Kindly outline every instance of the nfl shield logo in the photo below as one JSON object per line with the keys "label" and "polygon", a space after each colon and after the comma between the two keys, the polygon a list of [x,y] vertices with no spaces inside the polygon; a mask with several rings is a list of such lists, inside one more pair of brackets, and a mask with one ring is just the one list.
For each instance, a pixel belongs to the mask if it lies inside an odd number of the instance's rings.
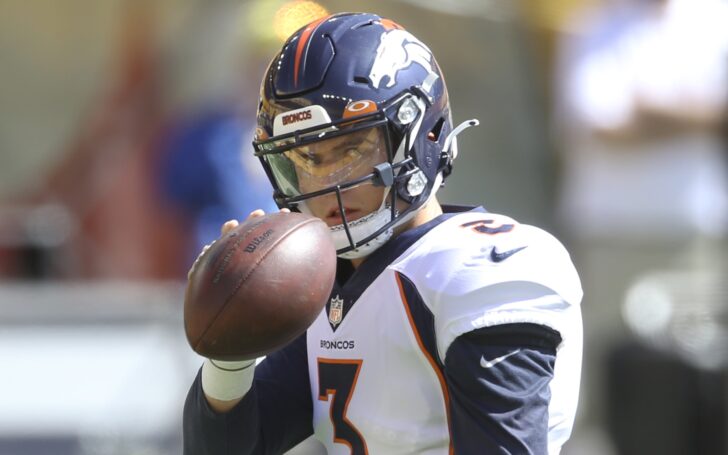
{"label": "nfl shield logo", "polygon": [[330,302],[329,319],[330,323],[335,326],[341,322],[343,315],[343,298],[342,300],[338,294],[336,297],[332,298]]}

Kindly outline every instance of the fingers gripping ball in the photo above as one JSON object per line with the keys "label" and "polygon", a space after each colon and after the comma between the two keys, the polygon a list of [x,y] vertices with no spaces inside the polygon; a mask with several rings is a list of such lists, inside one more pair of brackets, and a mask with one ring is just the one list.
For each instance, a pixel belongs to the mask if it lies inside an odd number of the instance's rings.
{"label": "fingers gripping ball", "polygon": [[205,357],[222,360],[236,360],[253,359],[281,348],[304,332],[324,308],[333,285],[336,268],[336,251],[325,223],[319,219],[299,213],[274,213],[247,220],[212,244],[198,259],[189,275],[184,304],[184,322],[187,339],[194,351]]}

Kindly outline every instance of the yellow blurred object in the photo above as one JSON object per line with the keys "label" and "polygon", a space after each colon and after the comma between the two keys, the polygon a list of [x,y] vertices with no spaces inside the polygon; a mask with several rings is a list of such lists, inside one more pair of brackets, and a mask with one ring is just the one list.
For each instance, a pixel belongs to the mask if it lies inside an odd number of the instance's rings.
{"label": "yellow blurred object", "polygon": [[281,41],[285,41],[290,35],[303,26],[313,21],[329,14],[325,7],[313,1],[305,0],[295,0],[284,4],[277,10],[273,18],[273,29],[276,35]]}
{"label": "yellow blurred object", "polygon": [[270,52],[279,45],[279,41],[273,30],[272,21],[276,11],[285,3],[280,0],[255,0],[249,3],[249,9],[243,9],[243,13],[241,17],[241,33],[246,34],[249,39],[257,45],[266,47],[271,46]]}
{"label": "yellow blurred object", "polygon": [[554,0],[550,1],[536,0],[521,0],[518,5],[524,17],[531,25],[542,28],[559,31],[566,31],[574,25],[569,23],[576,12],[603,2],[605,0]]}

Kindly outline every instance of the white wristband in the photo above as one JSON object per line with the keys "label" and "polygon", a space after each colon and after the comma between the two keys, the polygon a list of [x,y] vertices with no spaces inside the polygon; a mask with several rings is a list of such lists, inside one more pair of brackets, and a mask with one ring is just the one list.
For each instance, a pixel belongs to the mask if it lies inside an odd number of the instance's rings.
{"label": "white wristband", "polygon": [[255,367],[255,360],[234,361],[225,361],[206,359],[202,368],[202,387],[206,396],[223,401],[229,401],[241,398],[248,392],[252,385]]}

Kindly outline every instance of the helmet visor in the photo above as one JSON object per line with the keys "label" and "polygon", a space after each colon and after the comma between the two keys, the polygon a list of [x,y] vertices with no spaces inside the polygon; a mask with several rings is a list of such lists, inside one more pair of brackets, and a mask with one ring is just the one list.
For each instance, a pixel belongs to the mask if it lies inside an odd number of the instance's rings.
{"label": "helmet visor", "polygon": [[265,158],[269,164],[274,178],[281,192],[289,198],[321,190],[355,180],[372,173],[375,166],[388,160],[387,142],[384,127],[374,126],[340,134],[331,134],[327,137],[327,132],[323,131],[317,136],[322,138],[308,141],[279,153],[267,154]]}

